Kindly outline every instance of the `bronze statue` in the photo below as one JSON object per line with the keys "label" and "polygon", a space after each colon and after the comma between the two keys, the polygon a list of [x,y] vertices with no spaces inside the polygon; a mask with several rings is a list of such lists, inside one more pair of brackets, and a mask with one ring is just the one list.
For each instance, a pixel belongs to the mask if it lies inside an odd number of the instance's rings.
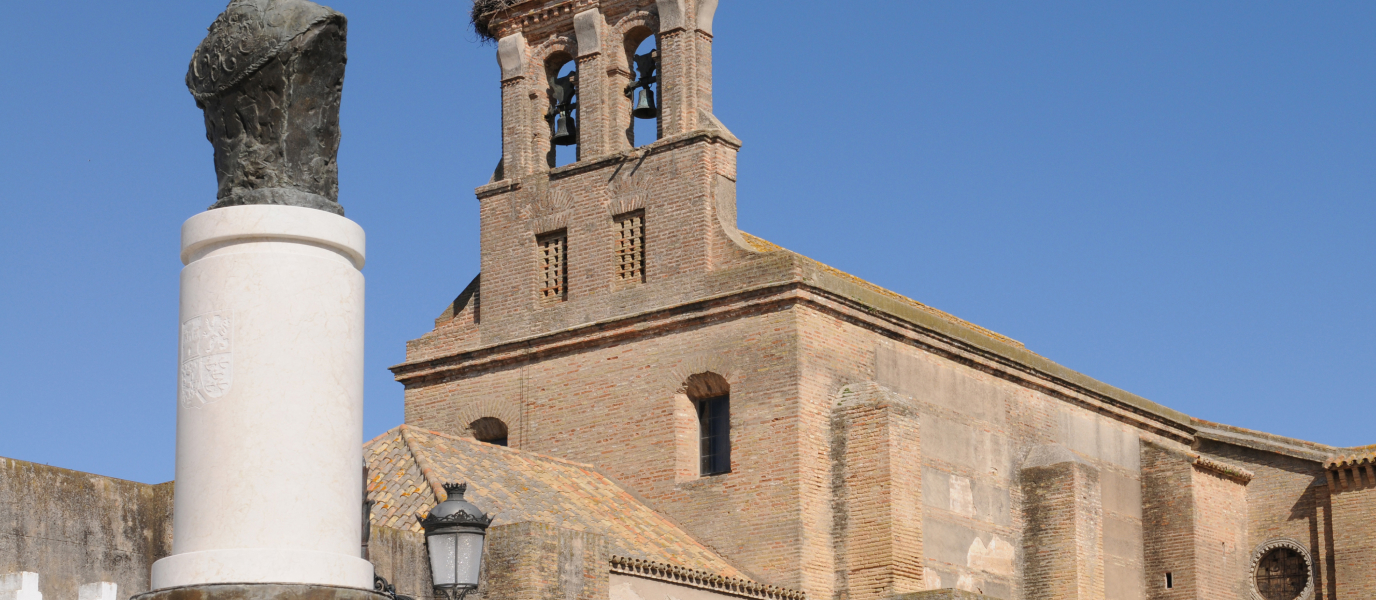
{"label": "bronze statue", "polygon": [[347,19],[340,13],[306,0],[233,0],[209,28],[209,34],[194,53],[186,83],[204,114],[208,140],[213,144],[219,186],[216,202],[210,209],[239,205],[266,204],[308,207],[344,215],[338,200],[337,153],[340,139],[339,116],[346,57]]}

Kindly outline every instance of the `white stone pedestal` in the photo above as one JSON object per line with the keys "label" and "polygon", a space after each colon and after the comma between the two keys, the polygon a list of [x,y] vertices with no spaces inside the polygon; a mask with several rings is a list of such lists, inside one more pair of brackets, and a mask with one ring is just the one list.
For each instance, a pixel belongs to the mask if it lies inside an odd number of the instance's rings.
{"label": "white stone pedestal", "polygon": [[256,205],[223,208],[198,214],[182,225],[181,313],[173,554],[152,565],[152,589],[223,583],[288,583],[373,588],[373,565],[360,557],[362,485],[361,475],[364,333],[364,231],[353,221],[322,211],[296,207]]}

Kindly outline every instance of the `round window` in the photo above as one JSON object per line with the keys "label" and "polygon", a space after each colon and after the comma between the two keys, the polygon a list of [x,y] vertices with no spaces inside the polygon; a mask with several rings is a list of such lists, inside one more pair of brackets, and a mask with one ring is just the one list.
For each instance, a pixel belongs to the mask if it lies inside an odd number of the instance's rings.
{"label": "round window", "polygon": [[1254,552],[1253,569],[1254,590],[1259,600],[1308,600],[1313,594],[1311,571],[1311,562],[1308,552],[1295,541],[1282,539],[1270,541],[1261,546]]}

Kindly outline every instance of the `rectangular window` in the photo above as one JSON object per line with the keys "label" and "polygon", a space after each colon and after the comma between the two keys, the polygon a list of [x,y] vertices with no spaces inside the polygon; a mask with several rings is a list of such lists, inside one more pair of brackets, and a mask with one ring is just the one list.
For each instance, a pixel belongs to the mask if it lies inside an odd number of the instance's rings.
{"label": "rectangular window", "polygon": [[701,474],[705,476],[729,473],[731,469],[730,418],[730,395],[699,400],[697,406],[700,429],[700,438]]}
{"label": "rectangular window", "polygon": [[539,295],[542,301],[555,302],[565,300],[567,293],[567,237],[565,229],[555,232],[542,235],[537,238],[540,264],[540,288]]}
{"label": "rectangular window", "polygon": [[636,211],[615,217],[617,228],[616,253],[616,279],[618,283],[645,282],[645,232],[643,211]]}

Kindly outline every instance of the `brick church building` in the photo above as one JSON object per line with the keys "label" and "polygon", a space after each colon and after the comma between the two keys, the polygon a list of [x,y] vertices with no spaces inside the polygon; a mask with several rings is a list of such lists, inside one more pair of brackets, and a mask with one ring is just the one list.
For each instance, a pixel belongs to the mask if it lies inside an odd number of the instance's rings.
{"label": "brick church building", "polygon": [[[492,3],[478,25],[498,42],[503,140],[501,168],[476,194],[481,218],[481,274],[437,317],[433,331],[407,344],[407,361],[392,370],[406,389],[406,426],[587,464],[634,492],[750,580],[805,592],[812,599],[876,600],[906,593],[953,588],[1005,599],[1376,599],[1376,482],[1371,449],[1348,451],[1202,421],[1056,365],[1015,341],[749,235],[736,227],[736,156],[743,145],[713,114],[712,52],[715,0],[529,0]],[[648,37],[658,41],[658,137],[647,142],[631,135],[641,73],[635,52]],[[576,68],[576,146],[559,145],[558,77]],[[555,153],[576,152],[576,161],[556,168]]]}
{"label": "brick church building", "polygon": [[[1376,591],[1376,447],[1337,448],[1199,420],[1060,366],[1013,340],[749,235],[736,227],[736,157],[743,144],[713,114],[712,53],[715,0],[477,0],[474,25],[497,45],[503,143],[500,166],[476,193],[481,219],[481,271],[436,318],[434,330],[407,344],[407,361],[391,369],[405,389],[405,423],[366,444],[370,532],[364,552],[400,593],[432,599],[418,518],[445,497],[445,483],[468,482],[470,501],[497,516],[488,536],[480,600],[936,600],[985,597],[1006,600],[1373,600]],[[170,550],[172,485],[147,486],[4,459],[0,473],[0,574],[31,570],[45,578],[0,576],[0,599],[76,598],[80,585],[107,581],[125,597],[148,589],[148,566]]]}

